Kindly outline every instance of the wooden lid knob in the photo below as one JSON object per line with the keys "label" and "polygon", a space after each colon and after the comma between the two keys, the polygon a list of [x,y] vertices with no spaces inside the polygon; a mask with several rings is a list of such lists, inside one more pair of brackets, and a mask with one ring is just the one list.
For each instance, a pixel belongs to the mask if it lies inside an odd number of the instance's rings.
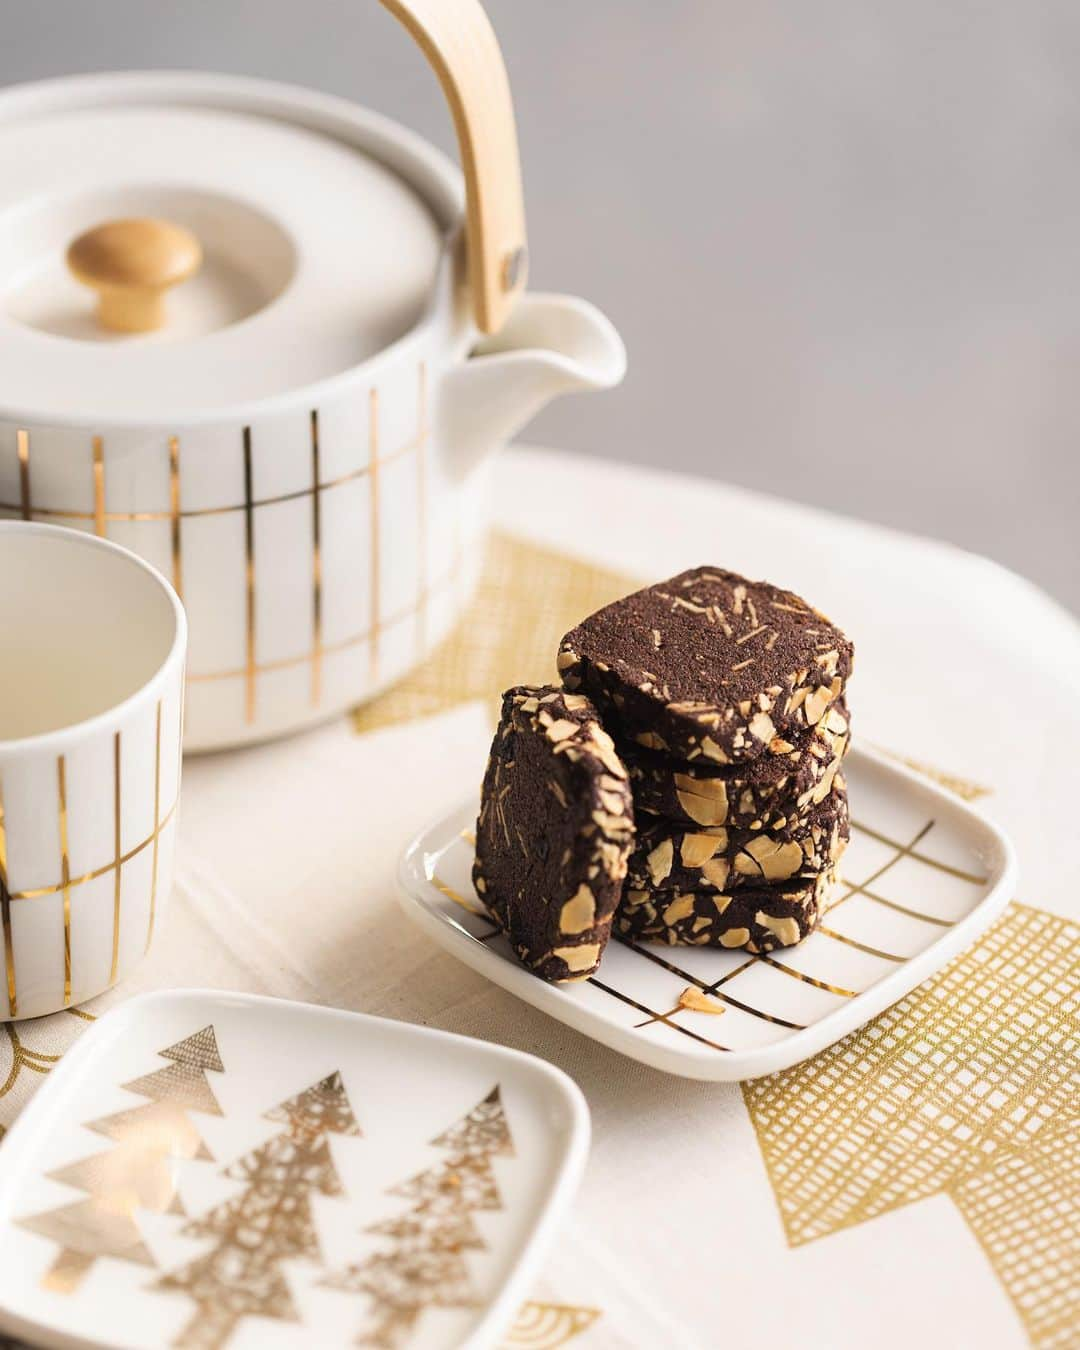
{"label": "wooden lid knob", "polygon": [[148,218],[113,220],[92,228],[75,239],[67,250],[67,263],[74,277],[99,293],[98,317],[103,326],[111,330],[130,333],[147,332],[161,328],[165,320],[164,295],[168,289],[190,278],[199,268],[203,254],[197,238],[186,228],[163,220]]}

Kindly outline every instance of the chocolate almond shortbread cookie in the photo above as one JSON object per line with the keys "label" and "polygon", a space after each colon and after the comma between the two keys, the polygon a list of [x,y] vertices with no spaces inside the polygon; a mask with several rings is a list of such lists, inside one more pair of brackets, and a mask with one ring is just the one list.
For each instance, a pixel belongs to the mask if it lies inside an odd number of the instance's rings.
{"label": "chocolate almond shortbread cookie", "polygon": [[626,887],[639,890],[726,891],[745,886],[792,885],[811,880],[839,863],[850,834],[846,797],[842,794],[813,809],[805,819],[779,822],[772,829],[735,830],[722,826],[687,830],[659,818],[638,817],[637,843],[629,859]]}
{"label": "chocolate almond shortbread cookie", "polygon": [[666,942],[671,945],[705,945],[759,952],[792,946],[807,936],[815,928],[835,878],[831,870],[810,881],[791,886],[749,887],[722,893],[711,891],[660,891],[626,890],[615,920],[616,933],[631,940]]}
{"label": "chocolate almond shortbread cookie", "polygon": [[548,685],[507,690],[483,783],[473,874],[475,889],[525,965],[549,982],[587,978],[598,966],[621,894],[634,832],[633,803],[626,770],[589,699]]}
{"label": "chocolate almond shortbread cookie", "polygon": [[849,743],[849,725],[846,707],[841,697],[812,730],[803,733],[783,755],[768,755],[727,767],[698,761],[691,765],[677,763],[657,753],[624,747],[620,752],[628,769],[638,808],[677,823],[707,827],[763,828],[805,813],[842,791],[841,762]]}
{"label": "chocolate almond shortbread cookie", "polygon": [[629,740],[688,763],[700,759],[723,765],[790,752],[799,734],[817,725],[843,691],[852,667],[853,645],[826,617],[791,592],[717,568],[699,567],[637,592],[596,612],[564,637],[558,655],[558,669],[567,688],[588,693],[612,728]]}

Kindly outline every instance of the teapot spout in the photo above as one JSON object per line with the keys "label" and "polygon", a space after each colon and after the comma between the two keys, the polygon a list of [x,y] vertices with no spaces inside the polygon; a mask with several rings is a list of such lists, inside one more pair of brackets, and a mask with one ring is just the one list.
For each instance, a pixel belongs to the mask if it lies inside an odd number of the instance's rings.
{"label": "teapot spout", "polygon": [[595,308],[582,300],[562,295],[525,294],[498,335],[481,340],[468,360],[446,373],[435,410],[441,438],[459,473],[465,475],[480,458],[508,441],[551,399],[561,393],[609,388],[621,382],[626,369],[626,349],[612,324]]}

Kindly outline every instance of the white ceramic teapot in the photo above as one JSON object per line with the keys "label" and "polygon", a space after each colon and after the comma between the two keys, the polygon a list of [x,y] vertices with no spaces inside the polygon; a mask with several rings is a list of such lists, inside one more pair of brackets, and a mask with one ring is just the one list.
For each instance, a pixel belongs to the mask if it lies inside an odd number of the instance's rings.
{"label": "white ceramic teapot", "polygon": [[516,136],[505,71],[491,27],[475,0],[384,0],[412,31],[439,75],[455,117],[465,176],[412,132],[346,101],[287,86],[226,76],[161,72],[78,77],[13,88],[0,97],[0,514],[67,524],[123,543],[159,567],[183,597],[190,629],[185,747],[220,748],[291,731],[368,698],[412,668],[446,632],[470,594],[482,555],[486,469],[492,452],[559,391],[613,386],[624,374],[624,348],[608,321],[584,301],[523,293],[526,255]]}

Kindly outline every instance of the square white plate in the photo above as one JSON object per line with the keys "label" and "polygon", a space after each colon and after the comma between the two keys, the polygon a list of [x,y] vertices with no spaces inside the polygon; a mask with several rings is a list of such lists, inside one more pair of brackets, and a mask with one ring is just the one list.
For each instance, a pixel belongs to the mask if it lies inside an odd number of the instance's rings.
{"label": "square white plate", "polygon": [[[870,750],[854,748],[845,763],[852,814],[852,838],[842,864],[843,881],[819,929],[795,948],[756,957],[741,951],[611,940],[596,977],[562,986],[543,982],[521,966],[483,909],[470,880],[477,804],[473,801],[417,838],[403,857],[399,873],[404,908],[432,938],[478,972],[574,1028],[631,1057],[673,1074],[714,1081],[737,1081],[768,1074],[798,1063],[841,1038],[902,997],[973,941],[1005,907],[1016,881],[1015,858],[1008,838],[980,813],[919,775]],[[724,1005],[723,1016],[680,1008],[679,997],[688,986],[704,991]]]}
{"label": "square white plate", "polygon": [[[134,998],[109,1012],[65,1055],[11,1130],[0,1151],[0,1328],[48,1346],[159,1347],[174,1343],[186,1326],[198,1327],[198,1345],[263,1350],[354,1345],[360,1332],[411,1298],[419,1310],[401,1344],[412,1350],[492,1346],[513,1319],[561,1214],[572,1198],[587,1155],[589,1127],[584,1097],[568,1077],[536,1058],[490,1044],[394,1021],[268,998],[201,991],[178,991]],[[352,1290],[328,1289],[321,1281],[350,1267]],[[174,1288],[153,1287],[171,1272]]]}

